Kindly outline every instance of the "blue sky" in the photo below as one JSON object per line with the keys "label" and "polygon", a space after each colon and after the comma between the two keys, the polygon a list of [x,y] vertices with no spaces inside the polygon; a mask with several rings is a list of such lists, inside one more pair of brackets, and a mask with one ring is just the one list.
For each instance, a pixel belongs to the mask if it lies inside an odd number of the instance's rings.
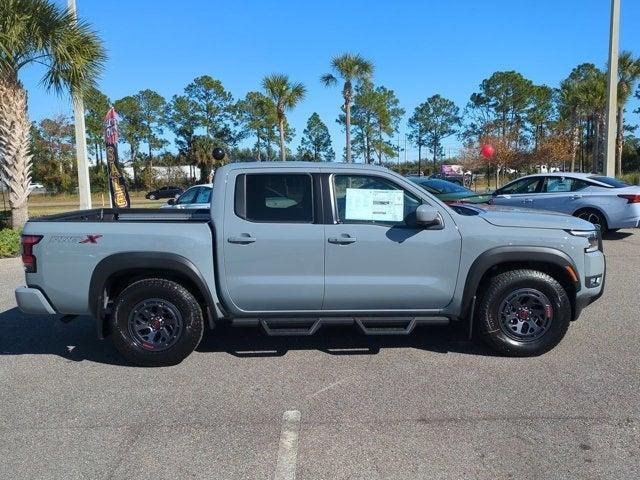
{"label": "blue sky", "polygon": [[[361,53],[376,65],[375,81],[394,90],[407,114],[401,125],[400,136],[403,147],[407,118],[419,103],[436,93],[452,99],[462,108],[482,80],[498,70],[517,70],[533,81],[555,87],[579,63],[590,61],[603,68],[607,58],[610,1],[606,0],[450,0],[398,1],[252,1],[113,1],[76,0],[79,16],[90,22],[103,38],[110,57],[98,87],[113,100],[149,87],[168,98],[181,91],[196,76],[207,74],[219,79],[236,98],[242,98],[248,91],[259,89],[262,77],[267,73],[282,72],[307,86],[308,98],[288,116],[297,133],[292,145],[296,149],[308,117],[316,110],[330,129],[336,153],[342,152],[345,134],[335,122],[341,101],[339,88],[327,89],[320,84],[319,76],[328,70],[330,57],[346,51]],[[32,119],[71,112],[69,98],[45,92],[38,84],[41,73],[37,68],[30,68],[21,75],[29,94],[29,110]],[[622,0],[620,47],[640,54],[640,1]],[[445,141],[445,153],[454,152],[459,142],[453,137]],[[639,115],[627,115],[632,122],[640,123]],[[640,106],[635,100],[628,108],[629,113]],[[408,160],[418,155],[409,148]]]}

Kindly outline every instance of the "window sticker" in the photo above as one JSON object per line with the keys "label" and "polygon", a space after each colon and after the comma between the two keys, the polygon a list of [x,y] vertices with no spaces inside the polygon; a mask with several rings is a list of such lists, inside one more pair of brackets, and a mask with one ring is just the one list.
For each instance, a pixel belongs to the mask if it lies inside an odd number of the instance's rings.
{"label": "window sticker", "polygon": [[346,203],[345,220],[352,220],[381,221],[394,222],[400,222],[404,220],[404,192],[401,190],[387,190],[346,188]]}

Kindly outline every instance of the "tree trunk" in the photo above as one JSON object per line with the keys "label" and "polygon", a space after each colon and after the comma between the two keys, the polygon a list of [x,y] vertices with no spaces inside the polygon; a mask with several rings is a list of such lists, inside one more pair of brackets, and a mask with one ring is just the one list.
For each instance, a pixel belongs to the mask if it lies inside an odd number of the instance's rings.
{"label": "tree trunk", "polygon": [[94,143],[94,150],[96,162],[96,166],[98,167],[98,171],[99,170],[101,166],[101,162],[99,157],[98,150],[99,148],[97,143]]}
{"label": "tree trunk", "polygon": [[268,135],[265,140],[266,140],[265,155],[265,160],[268,161],[270,160],[271,150],[271,137],[272,131],[270,131]]}
{"label": "tree trunk", "polygon": [[29,151],[29,139],[30,125],[27,113],[27,94],[16,76],[6,75],[0,78],[0,179],[6,184],[9,194],[9,203],[11,211],[11,227],[17,229],[22,229],[28,218],[28,203],[29,188],[31,181],[31,161],[32,157]]}
{"label": "tree trunk", "polygon": [[418,165],[418,176],[421,176],[421,142],[419,142],[418,145],[419,152]]}
{"label": "tree trunk", "polygon": [[624,141],[623,120],[623,107],[619,107],[617,114],[617,123],[616,146],[616,156],[615,154],[616,162],[616,166],[615,171],[616,175],[622,175],[622,153]]}
{"label": "tree trunk", "polygon": [[439,142],[440,141],[436,140],[433,145],[433,173],[436,174],[437,164],[437,153]]}
{"label": "tree trunk", "polygon": [[350,101],[345,100],[345,106],[346,140],[346,163],[352,163],[351,146],[351,130],[350,132],[351,124],[351,108]]}
{"label": "tree trunk", "polygon": [[571,172],[575,172],[575,167],[577,151],[578,135],[578,124],[576,116],[572,116],[572,127],[571,150]]}
{"label": "tree trunk", "polygon": [[284,130],[284,119],[280,119],[278,123],[279,128],[280,140],[280,151],[281,161],[286,161],[285,135]]}
{"label": "tree trunk", "polygon": [[257,154],[257,161],[261,161],[260,143],[261,139],[261,138],[259,133],[256,134],[257,140],[256,144]]}
{"label": "tree trunk", "polygon": [[599,122],[597,118],[594,118],[593,122],[592,151],[592,162],[593,166],[592,168],[594,172],[599,172],[598,154],[599,150]]}

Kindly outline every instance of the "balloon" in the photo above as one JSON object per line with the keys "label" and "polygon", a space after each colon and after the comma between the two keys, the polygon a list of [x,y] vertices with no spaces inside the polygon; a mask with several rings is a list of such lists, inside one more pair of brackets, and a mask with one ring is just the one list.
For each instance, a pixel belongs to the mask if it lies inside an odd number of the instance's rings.
{"label": "balloon", "polygon": [[223,159],[224,159],[225,155],[224,149],[217,147],[213,149],[213,157],[214,159],[219,161]]}
{"label": "balloon", "polygon": [[493,156],[495,152],[494,148],[492,145],[488,144],[484,144],[481,148],[480,152],[483,157],[487,159]]}

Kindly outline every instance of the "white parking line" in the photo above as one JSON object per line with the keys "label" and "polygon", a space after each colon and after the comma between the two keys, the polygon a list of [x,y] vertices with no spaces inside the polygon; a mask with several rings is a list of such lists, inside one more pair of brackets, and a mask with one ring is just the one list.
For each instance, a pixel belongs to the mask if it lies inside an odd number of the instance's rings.
{"label": "white parking line", "polygon": [[298,437],[301,415],[299,411],[296,410],[284,411],[283,417],[283,421],[278,452],[276,469],[274,479],[277,480],[294,480],[296,476],[296,467],[298,444]]}

